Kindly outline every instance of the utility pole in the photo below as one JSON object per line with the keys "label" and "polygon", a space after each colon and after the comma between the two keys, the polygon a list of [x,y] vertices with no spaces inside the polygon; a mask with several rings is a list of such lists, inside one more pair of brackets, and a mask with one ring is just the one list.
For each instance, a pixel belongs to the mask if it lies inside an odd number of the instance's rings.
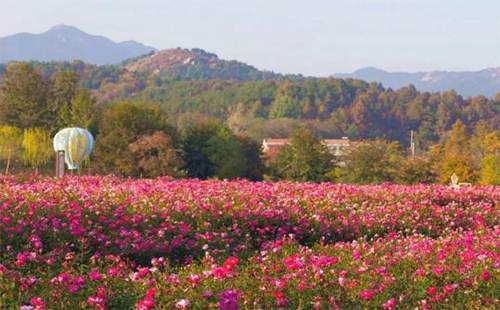
{"label": "utility pole", "polygon": [[412,157],[415,157],[415,150],[416,152],[415,147],[414,136],[414,132],[415,131],[411,130],[411,147]]}

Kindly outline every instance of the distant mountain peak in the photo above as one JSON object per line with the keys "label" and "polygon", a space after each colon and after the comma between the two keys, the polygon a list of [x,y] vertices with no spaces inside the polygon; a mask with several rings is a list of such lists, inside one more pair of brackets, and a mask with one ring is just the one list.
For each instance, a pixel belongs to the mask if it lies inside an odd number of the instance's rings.
{"label": "distant mountain peak", "polygon": [[389,72],[373,67],[368,67],[357,70],[353,73],[347,74],[334,74],[332,77],[361,79],[370,82],[379,82],[386,87],[397,89],[412,84],[419,90],[431,92],[438,91],[442,92],[454,89],[460,94],[465,97],[478,95],[493,96],[500,91],[500,67],[486,69],[478,71],[452,72],[454,71],[440,71],[436,70],[427,72]]}
{"label": "distant mountain peak", "polygon": [[365,68],[361,68],[355,71],[355,73],[386,73],[387,71],[380,69],[376,67],[363,67]]}
{"label": "distant mountain peak", "polygon": [[22,33],[0,38],[1,53],[0,54],[0,62],[5,63],[11,61],[28,61],[32,60],[43,61],[66,61],[81,60],[85,62],[97,64],[117,64],[127,59],[134,58],[156,50],[135,41],[127,41],[120,43],[115,42],[107,38],[86,33],[76,27],[64,24],[59,24],[40,34],[34,34]]}
{"label": "distant mountain peak", "polygon": [[79,29],[76,27],[63,24],[59,24],[52,27],[44,33],[55,33],[74,34],[88,34],[83,31]]}

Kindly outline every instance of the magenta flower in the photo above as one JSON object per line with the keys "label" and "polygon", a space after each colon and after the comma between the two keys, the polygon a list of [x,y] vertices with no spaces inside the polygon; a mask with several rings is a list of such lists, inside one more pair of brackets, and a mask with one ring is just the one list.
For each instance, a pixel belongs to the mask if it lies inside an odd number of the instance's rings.
{"label": "magenta flower", "polygon": [[370,300],[372,297],[372,293],[368,290],[362,290],[360,293],[360,298],[363,300]]}
{"label": "magenta flower", "polygon": [[242,294],[244,293],[230,290],[228,291],[222,292],[220,296],[221,298],[219,302],[219,307],[223,310],[238,310],[239,308],[238,301],[238,297]]}

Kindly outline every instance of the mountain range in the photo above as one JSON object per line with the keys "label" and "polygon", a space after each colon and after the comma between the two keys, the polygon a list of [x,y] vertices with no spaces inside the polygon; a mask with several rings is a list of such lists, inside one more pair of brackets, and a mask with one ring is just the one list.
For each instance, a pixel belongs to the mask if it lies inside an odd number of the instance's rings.
{"label": "mountain range", "polygon": [[[201,49],[186,49],[178,48],[159,51],[154,48],[135,41],[115,42],[105,37],[92,35],[84,32],[75,27],[64,25],[58,25],[40,34],[21,33],[0,38],[0,63],[6,63],[12,61],[39,61],[44,62],[81,60],[85,62],[100,65],[121,63],[121,68],[131,72],[145,72],[149,74],[171,75],[176,74],[193,79],[217,79],[246,81],[251,80],[261,80],[281,78],[304,79],[301,75],[284,75],[272,72],[259,70],[252,66],[235,60],[229,61],[219,59],[215,54],[207,52]],[[464,97],[480,95],[491,97],[500,91],[500,67],[486,69],[474,72],[456,72],[438,71],[410,73],[406,72],[390,72],[371,67],[361,69],[349,74],[334,74],[330,77],[360,79],[369,82],[373,81],[382,83],[386,87],[396,89],[413,84],[419,91],[440,92],[454,89]]]}
{"label": "mountain range", "polygon": [[70,61],[78,59],[86,62],[100,65],[109,64],[116,64],[127,59],[135,57],[155,51],[156,49],[132,40],[117,43],[105,37],[92,35],[80,30],[76,27],[64,25],[57,25],[45,32],[39,34],[23,33],[16,34],[0,38],[0,62],[5,63],[11,61],[27,61],[31,60],[42,61]]}
{"label": "mountain range", "polygon": [[390,72],[372,67],[367,67],[348,74],[335,74],[331,77],[360,79],[369,82],[380,82],[386,87],[397,89],[412,84],[419,90],[431,92],[442,91],[453,89],[463,96],[467,97],[479,95],[492,96],[500,91],[500,67],[492,68],[471,72],[458,72],[438,71],[410,73],[406,72]]}

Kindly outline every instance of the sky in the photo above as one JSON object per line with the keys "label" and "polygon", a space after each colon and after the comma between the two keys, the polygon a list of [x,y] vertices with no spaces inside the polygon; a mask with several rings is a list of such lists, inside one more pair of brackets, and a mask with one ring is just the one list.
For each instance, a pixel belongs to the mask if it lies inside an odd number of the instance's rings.
{"label": "sky", "polygon": [[500,66],[500,0],[282,0],[0,0],[0,37],[21,32],[41,33],[58,24],[71,25],[91,34],[105,36],[115,41],[134,40],[159,49],[180,47],[191,48],[197,47],[216,54],[222,59],[242,61],[258,68],[283,73],[299,73],[310,76],[325,76],[335,73],[348,73],[360,68],[371,66],[390,71],[407,71],[411,72],[439,70],[456,71],[473,71]]}

